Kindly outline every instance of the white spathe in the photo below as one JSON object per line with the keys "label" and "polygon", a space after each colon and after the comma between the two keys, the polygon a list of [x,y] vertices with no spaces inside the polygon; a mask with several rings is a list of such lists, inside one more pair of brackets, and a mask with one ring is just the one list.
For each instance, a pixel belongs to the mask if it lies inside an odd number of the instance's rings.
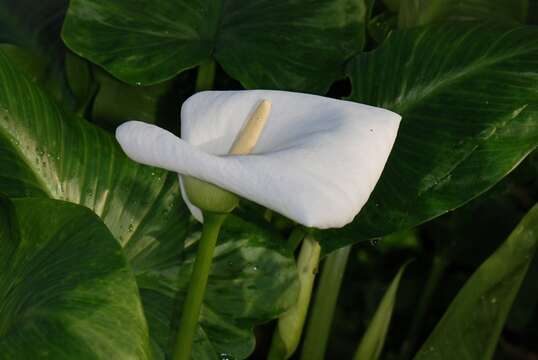
{"label": "white spathe", "polygon": [[[366,202],[381,174],[395,140],[401,118],[398,114],[387,110],[356,103],[307,94],[280,91],[252,90],[248,91],[208,91],[195,94],[184,103],[181,110],[181,139],[169,132],[156,126],[136,121],[127,122],[118,127],[115,135],[126,154],[135,161],[201,179],[262,205],[308,227],[329,228],[341,227],[352,221]],[[272,102],[272,109],[261,137],[250,155],[226,155],[249,115],[264,98]],[[195,217],[201,221],[201,212],[188,201],[182,188],[184,198]]]}

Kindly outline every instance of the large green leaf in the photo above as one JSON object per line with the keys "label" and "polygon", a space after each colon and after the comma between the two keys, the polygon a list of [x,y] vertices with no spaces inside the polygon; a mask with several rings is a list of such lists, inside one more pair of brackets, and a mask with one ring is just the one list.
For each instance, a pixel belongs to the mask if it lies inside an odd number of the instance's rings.
{"label": "large green leaf", "polygon": [[84,207],[60,201],[47,199],[24,199],[11,201],[0,196],[0,351],[2,359],[151,359],[151,352],[147,325],[144,317],[135,279],[120,246],[100,219]]}
{"label": "large green leaf", "polygon": [[[198,237],[199,225],[193,221],[180,196],[177,175],[134,163],[123,154],[113,136],[82,119],[64,114],[39,88],[26,77],[0,52],[0,190],[12,197],[48,197],[85,205],[101,217],[112,233],[122,245],[139,283],[154,345],[165,346],[172,313],[168,302],[173,302],[172,289],[179,289],[188,278],[184,249],[185,240],[193,241]],[[256,297],[231,285],[223,287],[220,294],[208,292],[207,304],[214,304],[220,298],[244,298],[227,307],[210,306],[214,313],[206,318],[203,329],[207,335],[206,343],[197,342],[195,352],[209,351],[207,343],[224,352],[227,342],[238,358],[246,356],[246,347],[239,352],[234,344],[247,338],[252,342],[252,324],[274,318],[294,302],[296,274],[292,255],[271,248],[276,236],[246,223],[231,229],[224,225],[224,234],[233,232],[233,236],[223,235],[224,246],[234,250],[227,257],[236,258],[239,270],[224,272],[214,268],[215,273],[230,284],[250,282],[257,290]],[[252,274],[242,267],[254,254],[264,261],[263,271]],[[212,327],[223,329],[218,337],[211,331]],[[266,281],[266,271],[270,271],[273,281]],[[265,304],[266,298],[274,298],[273,304]],[[146,281],[149,277],[160,281]],[[281,275],[275,276],[276,268]],[[166,351],[161,347],[157,352]]]}
{"label": "large green leaf", "polygon": [[[538,145],[538,28],[522,27],[508,30],[488,25],[466,25],[462,23],[397,32],[393,34],[381,47],[370,53],[358,56],[348,65],[353,88],[351,100],[393,110],[403,117],[395,144],[384,171],[369,201],[352,223],[340,230],[326,232],[326,250],[340,246],[346,242],[381,236],[403,228],[411,227],[458,207],[491,187],[507,174]],[[339,241],[345,235],[349,239]]]}
{"label": "large green leaf", "polygon": [[[195,342],[194,352],[199,354],[198,358],[214,359],[217,354],[230,359],[246,358],[253,350],[255,344],[251,329],[253,324],[260,323],[283,312],[296,301],[298,290],[297,273],[289,270],[294,268],[294,259],[282,249],[282,245],[271,241],[271,234],[235,217],[231,217],[227,221],[220,234],[214,257],[205,298],[201,313],[200,324]],[[179,267],[180,283],[175,283],[170,277],[177,277],[178,262],[163,264],[155,271],[147,271],[138,275],[138,283],[143,288],[142,293],[145,304],[152,304],[151,308],[159,311],[148,315],[151,330],[162,334],[159,338],[163,343],[159,344],[162,349],[171,340],[165,327],[160,326],[158,319],[162,317],[161,312],[169,313],[173,311],[173,307],[179,308],[186,293],[197,249],[197,242],[189,242]],[[179,321],[179,313],[173,320]],[[209,354],[202,357],[201,352]]]}
{"label": "large green leaf", "polygon": [[415,358],[416,360],[459,359],[479,359],[488,360],[493,358],[498,339],[509,311],[527,271],[538,245],[538,204],[528,213],[502,246],[491,256],[487,259],[465,284]]}
{"label": "large green leaf", "polygon": [[399,8],[399,25],[402,27],[412,27],[436,22],[456,20],[470,21],[475,20],[489,20],[497,22],[514,23],[524,23],[527,17],[527,13],[529,5],[528,0],[460,0],[456,1],[452,0],[401,0]]}
{"label": "large green leaf", "polygon": [[127,0],[110,1],[104,0],[72,0],[64,23],[63,40],[73,51],[104,67],[115,76],[132,84],[151,84],[169,79],[184,70],[195,66],[212,57],[218,61],[230,76],[238,80],[247,88],[287,89],[324,93],[335,79],[342,77],[344,61],[363,48],[364,40],[364,23],[367,10],[363,0],[308,0],[286,1],[260,0],[243,1],[237,0],[161,0],[154,2]]}
{"label": "large green leaf", "polygon": [[389,327],[396,299],[397,292],[401,278],[407,264],[406,262],[399,270],[384,295],[368,327],[359,344],[354,357],[355,360],[377,360],[381,355]]}

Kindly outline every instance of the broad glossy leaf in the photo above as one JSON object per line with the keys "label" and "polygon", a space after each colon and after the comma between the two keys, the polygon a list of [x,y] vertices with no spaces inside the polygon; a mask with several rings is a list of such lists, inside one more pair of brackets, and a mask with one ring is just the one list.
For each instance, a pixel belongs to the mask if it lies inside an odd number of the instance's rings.
{"label": "broad glossy leaf", "polygon": [[354,357],[355,360],[377,360],[381,354],[392,316],[393,309],[395,304],[398,287],[403,273],[407,264],[407,263],[401,267],[388,288],[379,305],[367,329],[360,342]]}
{"label": "broad glossy leaf", "polygon": [[[270,233],[232,216],[227,219],[219,238],[214,257],[205,298],[201,313],[200,325],[195,342],[194,352],[199,354],[198,358],[214,359],[219,354],[222,358],[239,359],[247,357],[254,349],[255,341],[251,330],[252,325],[266,321],[276,314],[280,314],[296,301],[298,290],[297,274],[294,268],[294,259],[275,240]],[[168,336],[166,326],[160,326],[158,320],[161,316],[160,312],[173,312],[174,308],[179,309],[187,290],[197,248],[197,242],[193,243],[189,241],[181,264],[171,262],[162,265],[155,271],[149,271],[139,274],[138,281],[142,289],[144,303],[153,309],[159,309],[159,312],[148,314],[151,331],[162,334],[158,338],[163,342],[159,344],[162,349],[173,339]],[[180,282],[175,284],[172,277],[176,277],[179,269]],[[180,317],[178,312],[173,320],[177,323]],[[209,355],[201,356],[204,351]]]}
{"label": "broad glossy leaf", "polygon": [[144,316],[135,279],[120,246],[100,219],[85,207],[50,199],[23,199],[11,201],[0,196],[0,352],[2,359],[151,359],[148,329]]}
{"label": "broad glossy leaf", "polygon": [[492,358],[504,323],[538,245],[538,204],[527,214],[502,246],[480,266],[460,291],[430,336],[426,341],[415,358],[416,360],[461,359],[482,359],[487,360]]}
{"label": "broad glossy leaf", "polygon": [[437,22],[458,20],[457,21],[489,20],[497,22],[514,23],[524,23],[527,17],[527,13],[529,5],[528,0],[460,0],[456,1],[452,0],[401,0],[399,10],[399,23],[400,27],[410,27],[423,25]]}
{"label": "broad glossy leaf", "polygon": [[[414,226],[458,207],[491,187],[506,175],[538,145],[538,29],[531,27],[508,29],[486,25],[467,25],[459,23],[398,32],[393,34],[381,47],[370,53],[358,56],[350,63],[349,72],[353,88],[351,100],[389,109],[403,116],[396,142],[382,175],[369,201],[352,223],[340,230],[325,233],[326,251],[349,242],[386,235],[397,230]],[[349,239],[339,241],[345,235]]]}
{"label": "broad glossy leaf", "polygon": [[173,0],[161,0],[154,2],[127,0],[110,1],[104,0],[72,0],[64,23],[63,40],[75,52],[102,66],[118,78],[132,84],[153,84],[173,77],[182,71],[195,66],[210,58],[216,59],[230,76],[238,80],[247,88],[280,89],[324,93],[334,80],[342,77],[342,66],[347,59],[362,49],[364,42],[364,23],[367,10],[363,0],[310,0],[288,1],[258,0],[245,1]]}
{"label": "broad glossy leaf", "polygon": [[[177,281],[188,281],[184,264],[184,240],[196,240],[200,225],[191,220],[189,212],[180,197],[177,175],[137,164],[129,160],[120,149],[113,136],[82,119],[65,114],[33,83],[28,79],[0,52],[0,190],[12,197],[48,197],[85,205],[101,217],[112,233],[122,245],[139,283],[154,345],[165,346],[171,316],[169,303],[173,301],[171,290],[179,287]],[[230,231],[225,224],[224,233],[234,231],[228,238],[229,257],[238,259],[238,270],[249,259],[258,256],[272,276],[272,282],[266,281],[266,273],[261,271],[254,276],[246,274],[242,281],[249,282],[257,289],[257,297],[235,288],[233,279],[241,280],[237,272],[220,272],[221,279],[229,285],[222,287],[220,297],[237,298],[245,300],[235,302],[235,307],[212,307],[213,313],[207,316],[204,328],[208,340],[204,343],[197,343],[195,351],[224,351],[226,342],[238,355],[245,354],[246,350],[236,351],[235,344],[253,338],[250,329],[254,323],[275,318],[288,306],[293,305],[295,292],[288,285],[296,281],[296,273],[292,256],[271,248],[275,236],[244,223]],[[219,301],[214,293],[208,292],[208,303]],[[214,337],[213,327],[222,329],[220,337]],[[159,282],[147,281],[148,277],[159,278]],[[267,298],[275,298],[271,305],[265,303]],[[274,277],[277,268],[283,276]],[[156,347],[157,354],[166,350]],[[237,327],[231,320],[241,322]]]}

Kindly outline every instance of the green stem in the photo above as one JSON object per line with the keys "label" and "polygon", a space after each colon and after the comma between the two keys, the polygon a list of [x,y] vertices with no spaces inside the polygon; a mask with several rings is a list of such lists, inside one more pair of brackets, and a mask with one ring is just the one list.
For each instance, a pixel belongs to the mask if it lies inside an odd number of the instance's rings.
{"label": "green stem", "polygon": [[215,75],[216,62],[212,59],[207,59],[199,65],[197,75],[195,88],[198,93],[200,91],[211,90],[213,87]]}
{"label": "green stem", "polygon": [[192,345],[195,333],[196,333],[199,316],[211,265],[213,254],[221,226],[227,214],[220,214],[204,212],[204,221],[202,235],[199,244],[186,298],[183,305],[181,318],[173,352],[173,360],[189,360],[191,357]]}
{"label": "green stem", "polygon": [[444,274],[449,262],[448,257],[448,247],[445,247],[441,252],[434,256],[428,278],[420,299],[409,330],[406,339],[403,343],[400,353],[400,360],[408,360],[417,343],[419,334],[423,324],[427,310],[429,309],[434,293],[438,286],[439,282]]}
{"label": "green stem", "polygon": [[303,242],[297,263],[300,287],[298,299],[295,305],[291,308],[279,318],[277,327],[273,337],[271,348],[267,359],[274,360],[287,359],[295,352],[300,340],[310,301],[313,286],[319,262],[320,252],[320,244],[310,236],[307,236]]}
{"label": "green stem", "polygon": [[295,252],[299,244],[302,242],[306,235],[306,233],[303,227],[301,226],[296,226],[292,231],[288,239],[288,248],[289,248],[291,252]]}
{"label": "green stem", "polygon": [[351,248],[351,246],[346,246],[335,251],[328,256],[322,268],[320,281],[315,296],[310,318],[307,325],[306,334],[302,349],[301,360],[321,360],[325,358],[324,356],[332,323],[334,312]]}

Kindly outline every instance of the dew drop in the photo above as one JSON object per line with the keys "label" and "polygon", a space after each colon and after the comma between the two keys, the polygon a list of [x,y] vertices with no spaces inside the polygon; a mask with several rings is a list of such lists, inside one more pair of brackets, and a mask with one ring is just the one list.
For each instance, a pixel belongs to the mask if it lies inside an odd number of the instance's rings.
{"label": "dew drop", "polygon": [[497,300],[494,296],[491,300],[491,303],[494,304],[498,301]]}
{"label": "dew drop", "polygon": [[370,245],[374,246],[375,248],[378,244],[379,240],[377,239],[374,239],[370,240]]}
{"label": "dew drop", "polygon": [[129,232],[133,232],[134,230],[134,225],[133,224],[129,224],[128,229]]}

